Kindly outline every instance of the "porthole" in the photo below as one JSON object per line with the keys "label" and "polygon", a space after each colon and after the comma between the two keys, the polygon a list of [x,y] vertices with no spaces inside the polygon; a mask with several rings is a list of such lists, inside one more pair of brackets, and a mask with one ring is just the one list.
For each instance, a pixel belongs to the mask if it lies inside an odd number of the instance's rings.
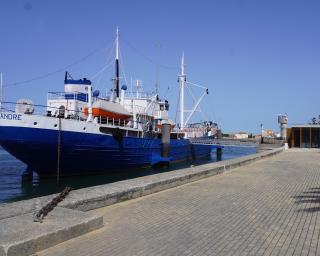
{"label": "porthole", "polygon": [[83,127],[83,130],[86,130],[86,127]]}
{"label": "porthole", "polygon": [[37,125],[37,122],[34,122],[33,125]]}
{"label": "porthole", "polygon": [[57,127],[57,124],[54,124],[54,127]]}

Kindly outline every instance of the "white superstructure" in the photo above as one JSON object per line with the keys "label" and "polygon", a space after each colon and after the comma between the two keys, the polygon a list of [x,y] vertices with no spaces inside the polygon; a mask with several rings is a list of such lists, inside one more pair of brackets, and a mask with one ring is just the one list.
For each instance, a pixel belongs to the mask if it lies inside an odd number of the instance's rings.
{"label": "white superstructure", "polygon": [[51,116],[80,119],[86,119],[87,117],[84,112],[85,108],[88,107],[89,95],[93,95],[88,92],[92,90],[91,81],[85,78],[77,80],[75,80],[66,72],[64,83],[64,92],[49,92],[47,95],[47,115]]}

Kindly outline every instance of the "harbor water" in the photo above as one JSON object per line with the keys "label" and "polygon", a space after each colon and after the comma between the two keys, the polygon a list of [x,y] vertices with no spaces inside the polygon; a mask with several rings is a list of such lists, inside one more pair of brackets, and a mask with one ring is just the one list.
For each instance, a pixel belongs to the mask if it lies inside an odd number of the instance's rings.
{"label": "harbor water", "polygon": [[[61,178],[59,185],[57,185],[56,179],[41,179],[34,173],[32,181],[24,179],[22,175],[26,169],[26,165],[9,154],[0,147],[0,203],[17,201],[59,192],[66,186],[70,186],[75,189],[110,183],[118,181],[164,172],[175,170],[187,167],[191,165],[197,165],[209,162],[217,162],[215,149],[213,151],[210,159],[203,160],[200,162],[192,162],[176,165],[172,165],[168,168],[154,168],[124,172],[118,172],[101,175],[91,176],[82,176]],[[229,159],[256,153],[258,149],[256,146],[225,146],[223,150],[222,159],[223,160]]]}

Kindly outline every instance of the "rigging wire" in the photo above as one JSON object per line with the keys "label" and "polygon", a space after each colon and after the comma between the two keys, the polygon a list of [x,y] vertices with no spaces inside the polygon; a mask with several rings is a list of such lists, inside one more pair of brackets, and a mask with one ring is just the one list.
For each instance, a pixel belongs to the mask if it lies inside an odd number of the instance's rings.
{"label": "rigging wire", "polygon": [[156,59],[156,64],[157,62],[156,66],[155,81],[155,86],[156,94],[159,94],[160,86],[159,78],[160,70],[159,65],[160,59],[160,55],[161,45],[162,44],[158,43],[156,45],[157,50]]}
{"label": "rigging wire", "polygon": [[95,49],[83,57],[63,67],[51,72],[32,78],[16,82],[9,83],[5,85],[5,87],[21,85],[21,84],[25,84],[38,80],[43,79],[61,72],[64,71],[69,68],[82,62],[98,52],[99,51],[107,44],[109,44],[109,40],[108,42],[103,44],[103,46],[100,46]]}
{"label": "rigging wire", "polygon": [[90,79],[93,81],[95,81],[95,85],[96,89],[99,89],[100,90],[102,86],[101,85],[100,83],[103,76],[102,77],[102,72],[103,72],[108,69],[112,66],[113,63],[114,65],[114,61],[111,61],[106,65],[99,71],[93,76],[95,77]]}
{"label": "rigging wire", "polygon": [[[191,90],[190,86],[187,85],[186,87],[187,87],[189,93],[192,97],[194,100],[194,102],[197,102],[196,98],[193,93],[192,88]],[[200,105],[196,108],[200,110],[199,111],[204,119],[208,119],[208,116],[206,115],[205,114],[202,110],[200,106]],[[189,84],[193,85],[195,84],[193,84],[189,82]],[[201,87],[201,88],[205,88],[206,89],[205,87]],[[199,85],[198,87],[200,87]]]}
{"label": "rigging wire", "polygon": [[[202,110],[200,105],[196,108],[199,109],[202,116],[204,120],[209,120],[208,115],[203,111]],[[188,88],[190,89],[190,93],[192,93],[192,92],[191,88],[187,85],[187,89]],[[197,101],[194,95],[191,97],[193,97],[196,102],[197,102]],[[205,89],[208,89],[204,87],[202,87]],[[190,84],[192,84],[191,82]],[[196,84],[195,86],[197,86]]]}
{"label": "rigging wire", "polygon": [[[177,123],[177,118],[178,112],[181,112],[177,109],[179,109],[180,102],[180,98],[181,90],[179,90],[179,95],[176,109],[175,118],[175,123]],[[181,127],[181,124],[180,125]]]}
{"label": "rigging wire", "polygon": [[114,60],[111,60],[112,56],[112,53],[115,47],[115,40],[114,42],[110,48],[109,52],[108,52],[106,60],[104,67],[97,72],[93,75],[91,76],[91,80],[95,81],[96,87],[97,89],[101,89],[101,84],[100,84],[103,77],[102,73],[106,70],[110,68],[114,62]]}
{"label": "rigging wire", "polygon": [[114,63],[112,59],[111,61],[112,55],[113,54],[111,54],[115,47],[115,41],[112,46],[111,48],[110,46],[110,51],[109,51],[107,56],[108,56],[105,63],[105,66],[100,70],[93,75],[91,77],[92,80],[95,80],[97,76],[99,76],[101,73],[112,65],[112,63]]}
{"label": "rigging wire", "polygon": [[124,42],[133,50],[139,55],[145,59],[153,64],[157,65],[162,68],[167,69],[175,69],[175,70],[179,68],[178,66],[168,66],[158,63],[151,58],[144,54],[135,47],[127,40],[122,36],[122,41]]}
{"label": "rigging wire", "polygon": [[124,64],[123,63],[124,63],[122,55],[121,49],[119,46],[120,59],[122,60],[122,69],[121,69],[123,77],[124,77],[125,83],[127,86],[127,81],[125,71]]}
{"label": "rigging wire", "polygon": [[95,80],[97,77],[98,76],[104,71],[112,66],[113,63],[114,65],[114,61],[111,61],[108,63],[94,75],[91,77],[91,80]]}
{"label": "rigging wire", "polygon": [[170,85],[168,85],[167,89],[163,97],[164,98],[166,98],[168,93],[170,89]]}
{"label": "rigging wire", "polygon": [[[193,99],[193,104],[195,104],[196,100],[196,99],[193,93],[192,92],[190,87],[186,84],[186,86],[185,86],[187,89],[189,93],[189,95],[191,95]],[[201,112],[200,106],[197,106],[199,107],[195,110],[199,109]],[[190,120],[191,118],[191,122],[193,120],[193,116],[191,116]]]}
{"label": "rigging wire", "polygon": [[187,81],[186,83],[194,86],[199,88],[206,89],[208,88],[203,86],[202,86],[198,84]]}

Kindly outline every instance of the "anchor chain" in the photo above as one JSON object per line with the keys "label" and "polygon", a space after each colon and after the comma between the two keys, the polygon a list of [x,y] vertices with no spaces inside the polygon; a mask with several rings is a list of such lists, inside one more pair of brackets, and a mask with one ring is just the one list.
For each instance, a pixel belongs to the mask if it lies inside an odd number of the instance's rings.
{"label": "anchor chain", "polygon": [[47,204],[43,207],[37,212],[35,213],[34,218],[34,222],[38,222],[42,223],[43,220],[47,214],[55,208],[58,204],[59,203],[65,199],[65,198],[69,193],[72,189],[71,187],[66,187],[59,195],[55,197]]}

